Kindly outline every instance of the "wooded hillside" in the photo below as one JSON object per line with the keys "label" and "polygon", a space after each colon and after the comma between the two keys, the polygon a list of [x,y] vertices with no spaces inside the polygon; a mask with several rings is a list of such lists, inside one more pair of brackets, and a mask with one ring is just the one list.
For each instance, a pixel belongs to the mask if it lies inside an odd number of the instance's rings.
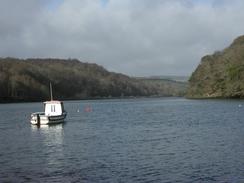
{"label": "wooded hillside", "polygon": [[197,68],[193,73],[189,81],[189,86],[187,94],[187,97],[192,98],[244,98],[244,36],[241,36],[234,40],[234,42],[230,46],[221,51],[216,52],[212,55],[208,55],[203,57],[200,64]]}
{"label": "wooded hillside", "polygon": [[97,98],[137,96],[181,96],[184,94],[186,87],[186,83],[163,80],[157,82],[148,80],[129,77],[125,75],[111,72],[96,64],[83,63],[78,60],[72,59],[65,60],[61,59],[30,59],[0,58],[0,102],[23,101],[40,101],[49,99],[49,83],[51,82],[53,86],[53,93],[55,98],[64,100],[65,99],[80,99]]}

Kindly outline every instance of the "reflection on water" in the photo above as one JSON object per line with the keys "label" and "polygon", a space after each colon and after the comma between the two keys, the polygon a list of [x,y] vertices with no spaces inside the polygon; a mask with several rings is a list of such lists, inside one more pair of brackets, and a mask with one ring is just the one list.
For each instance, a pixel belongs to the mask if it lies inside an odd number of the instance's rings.
{"label": "reflection on water", "polygon": [[43,135],[44,139],[43,143],[48,146],[60,145],[63,144],[63,128],[64,124],[59,124],[55,125],[44,125],[40,126],[32,125],[31,126],[32,133],[39,133],[42,137]]}
{"label": "reflection on water", "polygon": [[60,124],[46,125],[40,125],[42,126],[35,125],[31,125],[32,132],[35,133],[39,131],[43,134],[50,135],[52,131],[52,134],[62,134],[63,132],[63,128],[65,124],[63,123],[64,124]]}
{"label": "reflection on water", "polygon": [[64,147],[63,142],[64,134],[63,130],[64,126],[64,124],[58,124],[56,125],[40,125],[42,126],[31,125],[32,134],[34,135],[37,134],[40,136],[41,142],[43,144],[45,151],[43,154],[47,164],[46,168],[48,172],[49,170],[50,172],[53,167],[61,167],[63,164],[64,155],[63,151]]}

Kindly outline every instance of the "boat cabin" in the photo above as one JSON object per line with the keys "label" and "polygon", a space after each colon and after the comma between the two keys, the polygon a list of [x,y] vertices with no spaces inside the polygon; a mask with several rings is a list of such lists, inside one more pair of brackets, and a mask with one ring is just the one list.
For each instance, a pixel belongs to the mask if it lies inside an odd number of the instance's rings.
{"label": "boat cabin", "polygon": [[44,102],[45,115],[48,116],[54,116],[63,115],[61,114],[65,111],[64,110],[63,102],[59,101],[53,101],[55,100],[51,101]]}

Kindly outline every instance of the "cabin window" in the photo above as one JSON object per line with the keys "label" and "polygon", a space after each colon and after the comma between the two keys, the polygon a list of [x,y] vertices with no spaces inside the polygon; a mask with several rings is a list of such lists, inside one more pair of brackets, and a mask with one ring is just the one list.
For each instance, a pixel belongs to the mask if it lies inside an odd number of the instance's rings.
{"label": "cabin window", "polygon": [[55,105],[51,105],[51,112],[55,112]]}

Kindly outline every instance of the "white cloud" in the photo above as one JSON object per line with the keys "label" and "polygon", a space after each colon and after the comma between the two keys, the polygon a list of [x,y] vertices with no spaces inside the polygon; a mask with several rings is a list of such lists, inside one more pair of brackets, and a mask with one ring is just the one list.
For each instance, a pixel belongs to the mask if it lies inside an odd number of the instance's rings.
{"label": "white cloud", "polygon": [[157,0],[152,1],[148,0],[112,0],[108,1],[100,0],[70,0],[60,1],[60,4],[55,3],[55,8],[47,8],[48,1],[38,1],[26,0],[20,1],[8,0],[0,1],[0,23],[1,27],[0,32],[0,55],[3,57],[7,56],[24,57],[44,57],[77,58],[83,61],[95,62],[104,66],[110,70],[138,76],[149,75],[189,75],[195,68],[203,55],[208,54],[225,47],[236,37],[244,33],[244,26],[243,22],[244,16],[243,10],[244,6],[244,2],[239,0],[230,1],[212,0],[207,3],[202,0],[195,1],[191,0],[167,0],[163,1]]}

